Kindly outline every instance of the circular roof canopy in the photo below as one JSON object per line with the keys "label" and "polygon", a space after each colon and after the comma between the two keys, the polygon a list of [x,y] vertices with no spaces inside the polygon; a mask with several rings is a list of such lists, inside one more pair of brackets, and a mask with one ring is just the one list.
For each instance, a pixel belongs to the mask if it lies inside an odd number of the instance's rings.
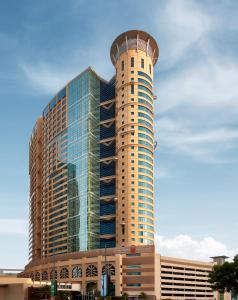
{"label": "circular roof canopy", "polygon": [[117,51],[118,53],[118,47],[123,43],[128,40],[133,39],[137,39],[144,40],[147,44],[148,40],[153,53],[153,64],[156,64],[157,61],[159,56],[159,49],[157,43],[153,37],[151,35],[144,31],[138,30],[129,30],[131,31],[127,31],[121,34],[113,41],[110,51],[110,55],[113,65],[115,65],[115,60],[114,55]]}

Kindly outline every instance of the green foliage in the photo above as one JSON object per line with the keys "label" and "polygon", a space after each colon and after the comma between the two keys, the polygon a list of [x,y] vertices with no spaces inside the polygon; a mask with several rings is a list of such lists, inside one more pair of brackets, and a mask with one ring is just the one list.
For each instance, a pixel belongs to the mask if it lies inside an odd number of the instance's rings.
{"label": "green foliage", "polygon": [[49,285],[45,285],[45,286],[38,287],[33,289],[33,290],[32,294],[41,298],[46,297],[50,295],[50,287]]}
{"label": "green foliage", "polygon": [[58,299],[63,300],[68,300],[69,298],[70,296],[71,298],[72,293],[69,291],[58,291]]}
{"label": "green foliage", "polygon": [[128,299],[128,294],[127,293],[123,293],[122,296],[124,299]]}
{"label": "green foliage", "polygon": [[228,292],[232,291],[236,293],[238,293],[238,255],[236,255],[233,262],[226,262],[222,265],[218,265],[214,266],[213,270],[209,275],[209,281],[211,284],[213,289],[216,290],[223,292],[227,291]]}
{"label": "green foliage", "polygon": [[141,292],[139,296],[140,299],[146,299],[147,298],[147,294],[143,292]]}
{"label": "green foliage", "polygon": [[94,294],[94,296],[98,299],[102,299],[101,295],[101,291],[100,290],[96,290]]}

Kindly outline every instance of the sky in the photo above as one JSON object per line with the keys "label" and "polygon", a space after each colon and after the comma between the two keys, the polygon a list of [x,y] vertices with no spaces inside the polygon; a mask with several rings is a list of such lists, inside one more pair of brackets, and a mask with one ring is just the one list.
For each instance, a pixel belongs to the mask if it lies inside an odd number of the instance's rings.
{"label": "sky", "polygon": [[0,2],[0,136],[1,140],[0,159],[0,267],[24,268],[28,258],[28,189],[29,185],[28,170],[28,142],[35,121],[51,98],[71,79],[89,66],[106,79],[110,79],[114,74],[114,68],[110,60],[109,54],[111,43],[122,32],[133,29],[140,29],[148,32],[158,41],[161,55],[155,68],[155,134],[158,145],[155,155],[156,237],[157,250],[163,255],[202,260],[209,260],[210,256],[226,254],[232,258],[238,251],[238,108],[238,0],[119,0],[67,0],[36,1],[26,0],[9,0]]}

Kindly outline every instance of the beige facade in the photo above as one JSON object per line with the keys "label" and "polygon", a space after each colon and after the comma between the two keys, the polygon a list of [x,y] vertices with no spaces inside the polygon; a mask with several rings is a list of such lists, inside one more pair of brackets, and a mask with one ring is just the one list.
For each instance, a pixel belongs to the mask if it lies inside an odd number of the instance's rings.
{"label": "beige facade", "polygon": [[[58,101],[56,106],[52,108],[47,116],[43,116],[38,119],[32,133],[29,148],[29,164],[30,186],[30,192],[29,211],[30,215],[29,220],[29,261],[34,260],[49,255],[54,248],[55,254],[62,251],[67,252],[67,223],[65,219],[67,214],[66,196],[61,196],[67,189],[67,172],[66,165],[61,157],[65,154],[66,146],[62,146],[67,138],[66,134],[62,135],[61,139],[58,143],[54,143],[55,137],[60,136],[66,127],[67,121],[67,116],[66,112],[67,108],[66,103],[66,96],[62,101]],[[56,247],[52,243],[56,237],[60,247]],[[57,230],[54,230],[52,223],[57,224]],[[57,174],[54,178],[50,178],[50,174]],[[58,201],[53,201],[55,197]],[[57,213],[54,213],[58,207]],[[59,238],[59,230],[61,234]]]}
{"label": "beige facade", "polygon": [[158,54],[158,47],[154,39],[149,35],[143,32],[137,31],[129,31],[119,36],[113,43],[111,49],[111,58],[116,70],[116,142],[117,164],[117,173],[116,180],[117,192],[116,196],[117,202],[116,221],[116,240],[117,246],[122,246],[154,244],[154,133],[154,127],[153,67],[157,60]]}
{"label": "beige facade", "polygon": [[[148,298],[155,299],[187,300],[194,299],[199,299],[220,300],[219,294],[213,292],[208,281],[208,274],[212,270],[214,263],[205,262],[167,257],[156,254],[154,246],[133,246],[129,247],[122,247],[106,250],[106,268],[111,275],[111,279],[115,288],[115,295],[119,296],[126,292],[130,296],[138,296],[142,292],[146,293]],[[101,276],[105,271],[105,254],[104,250],[93,250],[91,251],[67,254],[58,256],[56,261],[50,258],[38,260],[27,265],[25,273],[21,275],[30,277],[34,280],[48,280],[52,277],[54,271],[59,283],[78,283],[83,294],[93,289],[95,290],[100,289]],[[226,294],[224,300],[230,300],[231,296]]]}
{"label": "beige facade", "polygon": [[41,257],[41,248],[42,226],[41,214],[42,204],[42,190],[43,176],[42,172],[43,146],[43,119],[39,118],[36,123],[31,136],[29,148],[29,163],[30,185],[29,218],[29,259],[31,260],[36,259]]}
{"label": "beige facade", "polygon": [[82,293],[85,293],[93,288],[95,290],[101,290],[101,276],[107,271],[111,276],[111,280],[115,286],[115,295],[121,295],[125,292],[131,295],[138,295],[138,290],[146,292],[148,295],[155,296],[155,282],[156,278],[155,273],[155,263],[154,246],[140,246],[136,247],[127,247],[107,249],[106,254],[106,265],[105,262],[105,250],[103,249],[68,254],[58,255],[56,260],[53,258],[40,259],[28,264],[25,271],[21,276],[30,277],[33,281],[46,280],[52,279],[54,273],[59,283],[76,283],[80,284]]}
{"label": "beige facade", "polygon": [[18,278],[11,276],[0,276],[0,300],[26,300],[27,298],[28,292],[28,288],[29,286],[33,286],[33,283],[31,279],[27,278]]}
{"label": "beige facade", "polygon": [[209,272],[212,270],[213,264],[209,263],[175,258],[167,257],[162,256],[158,255],[160,263],[160,279],[161,295],[161,299],[213,299],[214,293],[211,289],[208,279]]}

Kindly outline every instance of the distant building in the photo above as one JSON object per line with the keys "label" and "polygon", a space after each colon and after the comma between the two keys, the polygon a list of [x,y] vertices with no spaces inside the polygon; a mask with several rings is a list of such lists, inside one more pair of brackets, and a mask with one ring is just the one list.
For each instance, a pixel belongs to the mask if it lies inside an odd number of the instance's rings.
{"label": "distant building", "polygon": [[13,268],[9,269],[7,268],[3,268],[1,269],[0,267],[0,276],[11,276],[18,277],[16,276],[24,270],[21,269],[11,269]]}

